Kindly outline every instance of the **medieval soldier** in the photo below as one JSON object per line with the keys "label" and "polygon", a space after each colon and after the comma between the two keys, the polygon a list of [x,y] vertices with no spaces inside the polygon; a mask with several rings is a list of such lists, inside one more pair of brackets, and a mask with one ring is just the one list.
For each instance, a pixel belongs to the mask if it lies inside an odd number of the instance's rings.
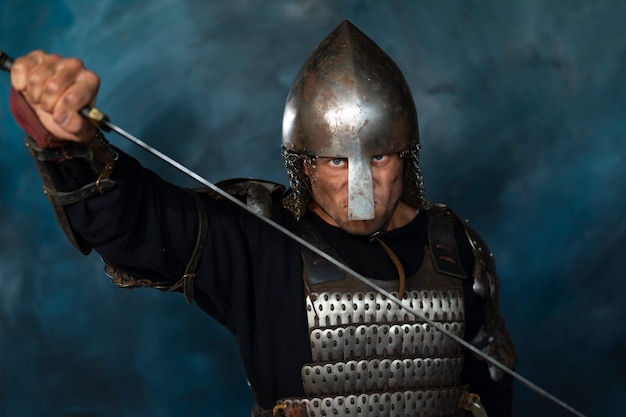
{"label": "medieval soldier", "polygon": [[[282,148],[290,184],[289,189],[264,181],[228,181],[220,186],[252,208],[310,242],[401,300],[402,306],[324,260],[208,189],[184,189],[166,182],[112,145],[78,111],[94,104],[100,80],[78,61],[36,51],[16,60],[12,70],[11,110],[27,134],[26,142],[39,167],[45,190],[69,239],[85,254],[94,249],[101,255],[114,282],[125,287],[152,287],[182,293],[235,334],[255,400],[254,416],[461,416],[480,399],[490,416],[509,416],[512,408],[512,379],[441,332],[440,326],[508,366],[514,366],[514,350],[498,308],[498,279],[490,252],[475,232],[446,206],[427,201],[418,159],[419,139],[415,105],[405,79],[394,62],[373,41],[346,20],[327,36],[306,61],[289,92],[284,113]],[[401,307],[408,306],[422,314],[417,316]],[[421,316],[436,322],[437,327],[423,321]]]}

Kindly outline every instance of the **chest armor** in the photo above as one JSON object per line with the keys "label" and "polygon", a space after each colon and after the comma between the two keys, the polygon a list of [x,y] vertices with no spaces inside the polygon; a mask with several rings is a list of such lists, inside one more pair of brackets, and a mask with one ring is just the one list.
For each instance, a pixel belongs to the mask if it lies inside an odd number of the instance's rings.
{"label": "chest armor", "polygon": [[[287,406],[301,404],[309,416],[462,416],[464,411],[458,406],[465,387],[461,387],[460,374],[463,364],[463,349],[455,342],[357,279],[337,271],[315,255],[304,253],[307,315],[313,362],[303,366],[301,373],[306,398],[282,401]],[[440,216],[429,216],[429,243],[425,249],[424,261],[417,273],[407,279],[402,304],[416,310],[458,336],[463,338],[464,328],[463,272],[458,255],[451,222]],[[397,297],[398,281],[370,280]]]}

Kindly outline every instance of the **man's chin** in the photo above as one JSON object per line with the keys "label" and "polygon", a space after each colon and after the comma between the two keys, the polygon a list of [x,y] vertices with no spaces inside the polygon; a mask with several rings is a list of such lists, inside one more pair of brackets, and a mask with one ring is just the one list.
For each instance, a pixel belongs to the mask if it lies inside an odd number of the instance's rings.
{"label": "man's chin", "polygon": [[375,220],[350,220],[346,221],[339,225],[341,229],[348,233],[355,235],[362,236],[370,236],[380,231],[382,227],[379,220],[373,219]]}

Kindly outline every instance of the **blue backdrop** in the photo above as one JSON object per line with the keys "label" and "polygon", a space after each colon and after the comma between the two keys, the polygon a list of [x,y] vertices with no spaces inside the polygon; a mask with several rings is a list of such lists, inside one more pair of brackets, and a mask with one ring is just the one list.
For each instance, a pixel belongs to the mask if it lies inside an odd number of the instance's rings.
{"label": "blue backdrop", "polygon": [[[590,416],[621,415],[626,392],[625,271],[623,253],[626,243],[626,153],[625,140],[626,69],[625,3],[617,1],[369,1],[133,0],[4,0],[0,5],[0,48],[16,56],[37,48],[80,57],[103,78],[98,105],[120,125],[213,181],[236,176],[251,176],[286,182],[279,151],[283,103],[295,74],[313,48],[344,18],[353,21],[397,61],[413,90],[420,119],[427,197],[449,204],[479,230],[495,254],[502,281],[501,306],[519,350],[518,372]],[[119,290],[108,282],[97,254],[84,258],[69,245],[54,221],[33,164],[7,108],[9,77],[0,76],[0,221],[0,416],[247,416],[252,403],[233,338],[195,307],[187,307],[182,297],[149,290]],[[517,383],[516,415],[565,416],[570,414]],[[111,135],[110,139],[168,178],[187,186],[194,183],[138,149]]]}

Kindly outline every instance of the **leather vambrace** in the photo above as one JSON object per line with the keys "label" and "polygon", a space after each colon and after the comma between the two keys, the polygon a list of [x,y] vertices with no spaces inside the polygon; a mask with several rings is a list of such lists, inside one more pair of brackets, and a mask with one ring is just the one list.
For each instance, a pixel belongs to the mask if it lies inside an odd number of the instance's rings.
{"label": "leather vambrace", "polygon": [[[98,194],[103,194],[114,186],[115,182],[110,178],[114,168],[114,164],[118,157],[117,153],[100,132],[98,131],[95,138],[86,144],[69,144],[65,146],[47,148],[41,149],[34,138],[30,136],[25,137],[25,144],[34,158],[43,183],[43,191],[50,201],[57,220],[71,243],[85,255],[91,252],[92,246],[75,234],[70,225],[64,207]],[[95,174],[95,180],[73,191],[59,191],[50,176],[47,163],[52,162],[62,162],[73,159],[83,159]]]}

